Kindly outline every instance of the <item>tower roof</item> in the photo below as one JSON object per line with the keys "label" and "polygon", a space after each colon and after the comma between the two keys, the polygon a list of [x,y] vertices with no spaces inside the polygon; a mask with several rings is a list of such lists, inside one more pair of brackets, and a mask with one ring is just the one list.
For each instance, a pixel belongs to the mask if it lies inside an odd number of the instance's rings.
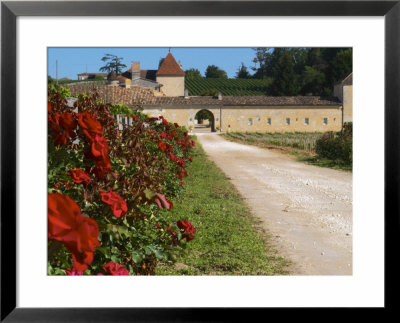
{"label": "tower roof", "polygon": [[162,63],[159,69],[156,74],[158,76],[184,76],[185,74],[171,53],[168,53],[168,54]]}

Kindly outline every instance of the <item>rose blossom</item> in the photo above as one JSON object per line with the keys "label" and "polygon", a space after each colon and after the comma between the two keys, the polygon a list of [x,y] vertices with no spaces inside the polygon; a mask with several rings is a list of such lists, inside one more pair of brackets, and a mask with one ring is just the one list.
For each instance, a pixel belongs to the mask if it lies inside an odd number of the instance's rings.
{"label": "rose blossom", "polygon": [[110,275],[129,275],[129,272],[124,266],[111,261],[106,264],[105,264],[103,268],[106,273]]}
{"label": "rose blossom", "polygon": [[78,168],[76,169],[71,170],[67,173],[70,177],[71,176],[72,181],[78,184],[82,184],[86,187],[91,180],[90,176],[83,170]]}
{"label": "rose blossom", "polygon": [[107,204],[110,205],[114,215],[118,218],[124,215],[125,215],[128,210],[125,200],[119,195],[112,191],[108,191],[110,192],[100,192],[102,201]]}
{"label": "rose blossom", "polygon": [[194,239],[194,236],[190,234],[192,234],[196,233],[196,230],[192,224],[187,220],[184,221],[180,220],[177,223],[177,225],[180,229],[184,231],[184,234],[182,235],[182,239],[186,239],[187,243],[188,242]]}
{"label": "rose blossom", "polygon": [[78,118],[78,123],[82,130],[85,136],[91,141],[93,141],[96,135],[102,135],[102,131],[103,131],[101,123],[97,121],[95,117],[85,111],[81,113],[77,114]]}
{"label": "rose blossom", "polygon": [[77,271],[85,271],[92,262],[94,258],[95,247],[101,245],[98,239],[99,231],[97,222],[93,219],[88,218],[82,215],[78,204],[69,197],[58,193],[48,194],[48,236],[49,240],[55,240],[63,243],[67,249],[71,252],[73,261],[73,268]]}

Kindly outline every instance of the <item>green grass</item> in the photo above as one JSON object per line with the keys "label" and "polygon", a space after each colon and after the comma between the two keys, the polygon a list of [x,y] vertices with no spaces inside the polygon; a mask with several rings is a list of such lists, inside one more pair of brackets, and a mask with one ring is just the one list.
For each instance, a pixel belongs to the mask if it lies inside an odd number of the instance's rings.
{"label": "green grass", "polygon": [[340,160],[334,160],[321,157],[315,154],[316,141],[322,137],[323,133],[304,133],[300,132],[284,133],[270,133],[248,132],[242,133],[236,132],[222,134],[223,137],[231,141],[258,146],[264,148],[278,148],[283,151],[290,153],[297,161],[316,166],[342,170],[348,171],[352,171],[352,166]]}
{"label": "green grass", "polygon": [[289,147],[296,148],[308,151],[313,152],[315,151],[316,141],[322,137],[323,133],[315,132],[311,133],[307,132],[295,132],[277,133],[273,133],[247,132],[243,133],[237,132],[231,132],[223,134],[225,138],[230,139],[239,139],[247,141],[251,143],[256,143],[277,146]]}
{"label": "green grass", "polygon": [[311,165],[335,169],[347,171],[352,171],[352,164],[347,164],[344,162],[340,160],[333,160],[325,158],[319,157],[318,155],[314,156],[311,156],[302,152],[294,151],[290,153],[295,157],[297,161],[304,162]]}
{"label": "green grass", "polygon": [[166,211],[165,215],[173,221],[188,219],[195,227],[197,231],[195,239],[188,243],[186,249],[177,259],[176,264],[168,263],[160,263],[156,271],[156,275],[276,275],[286,274],[288,262],[277,255],[273,248],[269,247],[266,233],[261,230],[259,221],[251,215],[250,210],[224,174],[207,157],[197,142],[192,164],[186,168],[189,175],[185,180],[185,191],[180,201],[174,201],[174,208],[170,211]]}

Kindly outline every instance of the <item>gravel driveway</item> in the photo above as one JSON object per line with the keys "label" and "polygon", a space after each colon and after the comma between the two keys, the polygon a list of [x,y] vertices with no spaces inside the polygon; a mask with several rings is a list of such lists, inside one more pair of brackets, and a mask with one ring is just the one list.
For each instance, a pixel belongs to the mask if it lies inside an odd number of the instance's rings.
{"label": "gravel driveway", "polygon": [[262,220],[265,230],[271,234],[272,240],[280,254],[293,262],[290,270],[292,275],[352,275],[352,173],[313,166],[294,161],[287,156],[278,152],[251,146],[230,142],[216,134],[197,134],[199,140],[207,154],[229,178],[249,205],[253,213]]}

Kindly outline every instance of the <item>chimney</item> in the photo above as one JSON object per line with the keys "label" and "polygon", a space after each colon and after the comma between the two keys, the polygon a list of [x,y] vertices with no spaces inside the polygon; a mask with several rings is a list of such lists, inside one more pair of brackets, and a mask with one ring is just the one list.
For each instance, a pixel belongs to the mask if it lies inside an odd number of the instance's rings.
{"label": "chimney", "polygon": [[220,91],[218,94],[218,100],[222,100],[222,94]]}
{"label": "chimney", "polygon": [[189,98],[189,94],[188,89],[185,89],[184,92],[184,98],[187,99]]}
{"label": "chimney", "polygon": [[136,80],[140,78],[140,62],[132,62],[131,65],[131,72],[132,78],[131,76],[132,81]]}

